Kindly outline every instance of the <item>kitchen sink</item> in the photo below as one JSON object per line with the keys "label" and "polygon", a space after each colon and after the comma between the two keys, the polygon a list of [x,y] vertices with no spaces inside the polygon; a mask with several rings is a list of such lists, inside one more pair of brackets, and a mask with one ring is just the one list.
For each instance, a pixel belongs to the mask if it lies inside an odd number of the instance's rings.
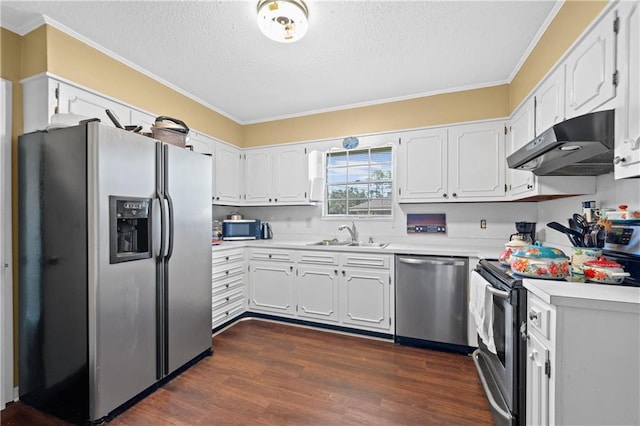
{"label": "kitchen sink", "polygon": [[352,244],[354,244],[348,241],[340,241],[334,240],[332,241],[322,241],[310,243],[307,244],[307,246],[347,246]]}
{"label": "kitchen sink", "polygon": [[382,249],[389,245],[389,243],[375,242],[359,242],[341,241],[333,240],[331,241],[323,241],[308,243],[307,246],[328,246],[359,247],[378,248]]}
{"label": "kitchen sink", "polygon": [[350,246],[366,247],[373,248],[379,248],[381,249],[386,247],[390,244],[389,243],[375,242],[352,242],[347,245]]}

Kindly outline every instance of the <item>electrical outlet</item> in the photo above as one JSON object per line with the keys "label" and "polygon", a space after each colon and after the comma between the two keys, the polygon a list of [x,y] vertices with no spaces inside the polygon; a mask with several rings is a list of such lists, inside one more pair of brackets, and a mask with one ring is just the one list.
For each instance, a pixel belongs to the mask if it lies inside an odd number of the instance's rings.
{"label": "electrical outlet", "polygon": [[487,225],[486,219],[481,219],[480,222],[480,228],[482,229],[486,229]]}

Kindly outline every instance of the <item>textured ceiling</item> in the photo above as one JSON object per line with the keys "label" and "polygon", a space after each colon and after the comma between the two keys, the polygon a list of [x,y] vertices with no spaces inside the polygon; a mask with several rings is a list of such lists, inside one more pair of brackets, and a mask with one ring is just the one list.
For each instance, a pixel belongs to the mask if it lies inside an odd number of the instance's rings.
{"label": "textured ceiling", "polygon": [[1,0],[0,17],[2,26],[20,34],[32,29],[44,16],[119,57],[242,124],[405,98],[458,89],[486,86],[508,82],[557,9],[556,1],[308,1],[310,25],[307,35],[298,43],[284,44],[274,42],[261,35],[256,23],[256,1],[120,1],[42,2]]}

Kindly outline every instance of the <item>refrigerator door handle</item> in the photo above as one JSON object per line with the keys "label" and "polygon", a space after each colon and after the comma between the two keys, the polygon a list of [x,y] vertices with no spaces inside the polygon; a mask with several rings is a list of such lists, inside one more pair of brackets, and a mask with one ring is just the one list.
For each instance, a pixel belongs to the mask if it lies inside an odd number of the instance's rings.
{"label": "refrigerator door handle", "polygon": [[168,215],[169,231],[168,229],[169,236],[168,251],[167,249],[166,259],[169,260],[173,254],[174,238],[174,211],[172,198],[168,192],[166,191],[165,196],[168,203]]}
{"label": "refrigerator door handle", "polygon": [[162,153],[162,144],[158,141],[156,144],[156,196],[159,202],[160,214],[160,245],[158,257],[164,257],[166,248],[165,246],[166,238],[165,229],[166,231],[166,221],[164,195],[162,188],[163,184],[163,179],[162,168],[163,164]]}

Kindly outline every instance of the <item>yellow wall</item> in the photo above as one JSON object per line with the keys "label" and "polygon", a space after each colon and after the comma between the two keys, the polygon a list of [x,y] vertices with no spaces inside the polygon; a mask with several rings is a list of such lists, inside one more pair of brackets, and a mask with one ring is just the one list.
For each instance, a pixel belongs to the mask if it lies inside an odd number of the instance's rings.
{"label": "yellow wall", "polygon": [[244,147],[250,147],[282,143],[380,132],[460,122],[504,117],[509,115],[508,100],[508,84],[493,87],[456,92],[395,102],[267,122],[248,125],[244,126]]}
{"label": "yellow wall", "polygon": [[510,108],[511,112],[523,101],[536,85],[555,64],[582,33],[604,8],[609,2],[605,0],[601,1],[567,0],[557,14],[554,20],[549,26],[510,84]]}
{"label": "yellow wall", "polygon": [[161,115],[171,116],[183,119],[189,126],[202,132],[238,146],[242,146],[242,126],[220,114],[169,88],[139,72],[53,27],[46,25],[47,43],[47,71],[139,108]]}

